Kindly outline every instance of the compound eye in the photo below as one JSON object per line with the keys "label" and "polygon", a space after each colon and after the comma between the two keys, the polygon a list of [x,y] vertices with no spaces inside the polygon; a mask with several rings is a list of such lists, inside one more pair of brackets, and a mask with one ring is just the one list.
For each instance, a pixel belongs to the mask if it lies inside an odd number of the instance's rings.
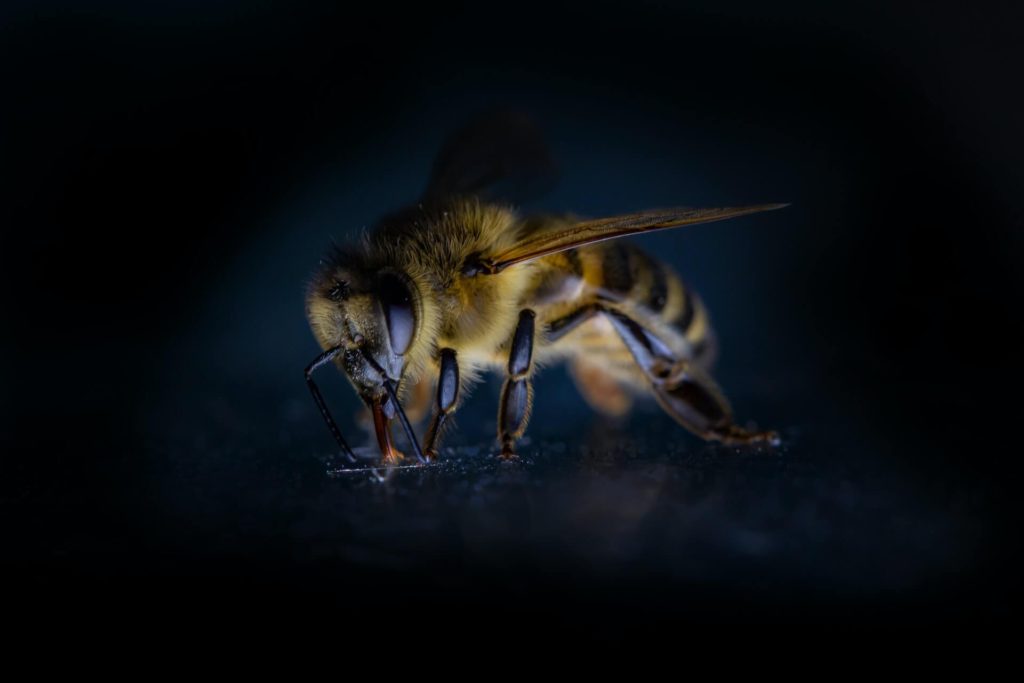
{"label": "compound eye", "polygon": [[384,313],[392,348],[396,354],[402,355],[406,352],[411,342],[415,326],[412,297],[408,288],[402,280],[394,275],[384,274],[381,278],[379,284],[379,296]]}

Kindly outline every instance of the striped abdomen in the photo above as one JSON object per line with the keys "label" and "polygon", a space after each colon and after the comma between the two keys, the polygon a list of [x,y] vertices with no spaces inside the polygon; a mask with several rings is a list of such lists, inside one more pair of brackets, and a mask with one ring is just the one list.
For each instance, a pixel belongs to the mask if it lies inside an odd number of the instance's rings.
{"label": "striped abdomen", "polygon": [[[630,244],[619,241],[609,241],[561,253],[549,258],[553,273],[564,273],[572,279],[582,279],[583,285],[575,299],[582,305],[595,302],[621,309],[641,324],[655,332],[674,350],[682,356],[707,364],[714,352],[714,339],[706,311],[698,296],[684,284],[677,274],[664,263]],[[590,325],[590,337],[601,336],[604,331],[610,332],[606,325]],[[561,306],[557,306],[560,316],[566,310]]]}

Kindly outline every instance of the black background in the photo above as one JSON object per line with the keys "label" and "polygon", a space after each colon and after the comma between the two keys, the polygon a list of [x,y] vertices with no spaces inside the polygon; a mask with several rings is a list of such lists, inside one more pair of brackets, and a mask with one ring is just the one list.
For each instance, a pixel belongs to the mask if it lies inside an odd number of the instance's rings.
{"label": "black background", "polygon": [[[1021,315],[1021,16],[976,3],[955,11],[920,2],[869,10],[860,4],[604,3],[412,8],[296,3],[93,4],[44,2],[9,5],[1,14],[3,196],[3,566],[15,577],[22,614],[127,614],[133,622],[288,617],[289,623],[328,619],[343,629],[410,628],[549,632],[570,625],[575,634],[667,633],[659,624],[784,620],[879,624],[993,620],[1012,613],[1020,592],[1015,587],[1019,348],[1012,324]],[[840,481],[839,489],[796,486],[796,496],[830,499],[852,481],[854,514],[823,515],[825,544],[789,550],[765,580],[698,546],[698,569],[661,573],[665,553],[638,553],[609,575],[569,527],[537,521],[475,557],[458,531],[397,532],[396,553],[421,553],[416,560],[387,564],[335,550],[310,551],[311,538],[388,538],[409,521],[502,511],[521,503],[502,477],[562,477],[541,499],[574,498],[573,477],[542,458],[512,476],[481,464],[399,484],[385,515],[364,508],[383,504],[374,486],[326,480],[316,459],[330,447],[297,374],[316,350],[302,319],[302,282],[331,236],[342,238],[418,194],[438,143],[469,116],[493,105],[525,109],[549,130],[565,181],[542,207],[599,215],[662,205],[791,201],[787,211],[646,241],[700,286],[724,339],[721,378],[742,417],[779,425],[792,444],[793,470],[765,470],[754,455],[736,460],[681,437],[690,467],[727,480],[728,496],[754,499],[746,519],[766,519],[763,490],[795,482]],[[594,424],[560,372],[546,384],[571,419],[537,418],[538,438],[572,446]],[[681,436],[647,411],[609,439],[641,454]],[[889,583],[887,564],[913,563],[897,549],[908,538],[931,548],[959,543],[948,562],[923,553],[924,577]],[[458,486],[488,477],[497,502],[447,516],[431,508],[473,493]],[[866,579],[836,583],[860,548],[873,558]],[[491,413],[495,392],[480,391],[481,415]],[[902,529],[872,545],[879,527]],[[559,547],[582,545],[571,563]],[[483,427],[463,443],[486,444]],[[628,481],[609,495],[632,496]],[[354,400],[332,388],[332,402]]]}

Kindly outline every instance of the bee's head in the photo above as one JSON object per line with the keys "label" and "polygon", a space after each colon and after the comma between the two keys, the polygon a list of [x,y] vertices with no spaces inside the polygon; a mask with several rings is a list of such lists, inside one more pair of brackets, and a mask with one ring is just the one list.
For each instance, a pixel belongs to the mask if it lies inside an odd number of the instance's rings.
{"label": "bee's head", "polygon": [[339,347],[344,350],[337,356],[336,364],[343,370],[368,406],[388,404],[384,381],[398,383],[407,367],[407,355],[415,340],[419,318],[419,296],[411,280],[402,273],[386,269],[375,271],[335,262],[328,265],[315,276],[307,292],[307,315],[313,332],[321,347],[326,350]]}

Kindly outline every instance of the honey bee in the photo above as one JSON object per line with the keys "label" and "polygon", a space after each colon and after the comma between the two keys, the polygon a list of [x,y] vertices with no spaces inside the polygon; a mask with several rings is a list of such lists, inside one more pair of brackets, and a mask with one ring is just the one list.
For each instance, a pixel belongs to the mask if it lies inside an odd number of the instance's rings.
{"label": "honey bee", "polygon": [[[701,438],[733,444],[778,443],[776,432],[747,430],[735,423],[729,404],[709,372],[717,348],[709,317],[700,299],[666,263],[617,238],[719,220],[780,208],[785,204],[764,204],[734,208],[671,208],[596,219],[559,215],[522,216],[507,203],[488,199],[488,189],[532,166],[550,168],[549,157],[536,142],[533,126],[516,114],[459,134],[442,149],[422,201],[386,217],[359,242],[333,248],[314,275],[307,290],[306,313],[313,333],[323,352],[304,370],[308,387],[345,460],[343,468],[358,462],[331,416],[312,376],[316,368],[333,363],[346,375],[370,411],[384,464],[393,464],[405,457],[394,446],[390,423],[397,416],[420,463],[438,458],[441,435],[468,389],[487,368],[505,373],[497,420],[501,458],[515,458],[515,445],[526,429],[534,401],[531,379],[538,366],[564,359],[584,399],[597,411],[614,417],[627,413],[637,395],[651,395],[674,420]],[[423,404],[432,400],[433,410],[422,448],[400,399],[413,396],[408,413],[427,412]]]}

